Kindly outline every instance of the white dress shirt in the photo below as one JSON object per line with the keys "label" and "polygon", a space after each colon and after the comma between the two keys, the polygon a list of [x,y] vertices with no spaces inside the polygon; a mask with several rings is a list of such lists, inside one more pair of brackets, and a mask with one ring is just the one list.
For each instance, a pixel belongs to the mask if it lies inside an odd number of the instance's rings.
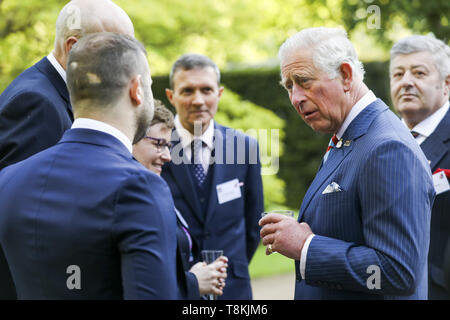
{"label": "white dress shirt", "polygon": [[[419,145],[423,143],[434,131],[445,116],[449,109],[449,101],[446,101],[446,103],[432,114],[412,128],[411,131],[417,132],[419,135],[415,138]],[[407,125],[404,119],[402,121],[407,127]]]}
{"label": "white dress shirt", "polygon": [[[204,133],[199,137],[195,137],[201,139],[204,143],[202,146],[202,150],[199,159],[206,175],[208,170],[211,156],[211,153],[213,149],[214,131],[214,121],[215,120],[211,119],[208,127]],[[180,138],[183,149],[183,154],[188,158],[186,159],[191,159],[192,153],[191,144],[194,139],[194,135],[189,132],[188,130],[183,127],[179,119],[178,115],[176,115],[174,121],[175,126],[177,133]]]}
{"label": "white dress shirt", "polygon": [[128,149],[131,154],[132,152],[132,143],[126,135],[116,128],[106,123],[92,119],[84,118],[77,118],[72,125],[71,129],[76,129],[78,128],[95,130],[103,132],[111,135],[117,139]]}
{"label": "white dress shirt", "polygon": [[54,56],[53,53],[50,53],[47,57],[47,58],[51,64],[56,70],[62,78],[67,85],[66,72]]}
{"label": "white dress shirt", "polygon": [[[357,116],[357,115],[369,105],[374,102],[377,98],[372,91],[369,91],[353,106],[336,135],[338,139],[341,139],[346,130],[350,124]],[[305,279],[305,273],[307,256],[307,252],[310,244],[312,240],[315,235],[311,234],[305,242],[301,252],[300,263],[300,272],[302,279]]]}

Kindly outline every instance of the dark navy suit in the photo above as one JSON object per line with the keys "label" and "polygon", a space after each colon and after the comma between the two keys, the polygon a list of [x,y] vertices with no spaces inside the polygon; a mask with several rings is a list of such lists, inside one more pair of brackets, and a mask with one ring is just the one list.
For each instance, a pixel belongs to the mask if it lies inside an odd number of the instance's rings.
{"label": "dark navy suit", "polygon": [[[193,172],[187,163],[191,161],[185,158],[185,163],[176,164],[178,158],[184,157],[181,143],[175,145],[172,151],[172,161],[163,167],[162,176],[167,182],[172,192],[175,204],[189,225],[191,233],[199,246],[199,251],[207,249],[214,249],[223,250],[224,255],[229,258],[226,283],[223,296],[218,299],[252,299],[252,294],[248,269],[248,265],[255,252],[260,240],[258,222],[263,211],[263,192],[257,141],[235,130],[227,128],[215,123],[215,149],[212,156],[216,157],[216,163],[210,165],[207,176],[202,188],[198,188],[194,182]],[[217,191],[216,186],[237,178],[242,184],[240,198],[222,204],[218,203]],[[194,262],[201,261],[201,257],[197,255]],[[233,164],[226,164],[227,159]]]}
{"label": "dark navy suit", "polygon": [[199,285],[195,274],[189,271],[191,267],[190,257],[197,254],[197,246],[189,231],[189,228],[183,217],[179,217],[180,213],[178,211],[177,218],[177,277],[180,299],[196,300],[200,299]]}
{"label": "dark navy suit", "polygon": [[[20,299],[176,299],[178,294],[176,282],[176,218],[173,210],[174,204],[167,184],[158,176],[150,172],[132,158],[131,154],[122,143],[111,135],[96,130],[72,129],[66,132],[58,144],[27,159],[0,171],[0,241],[4,249]],[[69,289],[67,282],[71,274],[66,271],[71,266],[78,266],[81,271],[81,289]]]}
{"label": "dark navy suit", "polygon": [[[299,220],[308,223],[315,235],[308,247],[304,280],[300,277],[298,260],[296,264],[296,280],[295,299],[427,299],[427,262],[431,209],[435,193],[428,164],[420,148],[406,128],[381,100],[376,100],[360,112],[344,133],[342,147],[331,149],[328,159],[320,169],[305,196],[300,211]],[[341,192],[322,193],[333,181],[340,186]],[[377,284],[373,275],[379,279],[379,288],[373,286]]]}
{"label": "dark navy suit", "polygon": [[[450,190],[436,196],[432,211],[431,226],[431,232],[429,256],[429,299],[450,299],[450,289],[446,289],[443,266],[444,254],[446,244],[450,236]],[[425,155],[430,162],[432,172],[439,168],[444,169],[450,169],[450,110],[449,110],[432,134],[420,145]]]}
{"label": "dark navy suit", "polygon": [[[73,116],[69,98],[69,94],[64,81],[45,56],[44,58],[33,66],[26,70],[11,83],[0,96],[0,170],[4,167],[22,160],[38,152],[56,144],[61,138],[63,134],[72,124]],[[0,245],[0,299],[16,299],[15,290]]]}

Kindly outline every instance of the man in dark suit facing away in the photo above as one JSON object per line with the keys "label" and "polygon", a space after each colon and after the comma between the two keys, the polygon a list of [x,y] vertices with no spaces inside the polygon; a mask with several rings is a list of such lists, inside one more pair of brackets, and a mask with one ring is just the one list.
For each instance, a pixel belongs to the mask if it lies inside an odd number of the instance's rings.
{"label": "man in dark suit facing away", "polygon": [[421,148],[428,160],[431,170],[434,175],[434,181],[447,180],[447,187],[436,188],[436,197],[432,210],[430,234],[430,246],[428,260],[428,299],[450,299],[450,291],[445,285],[443,264],[445,247],[450,236],[450,192],[445,171],[440,173],[440,169],[450,169],[450,118],[449,101],[450,79],[450,47],[442,41],[430,36],[414,35],[402,39],[395,43],[391,50],[390,73],[391,96],[395,108]]}
{"label": "man in dark suit facing away", "polygon": [[[36,153],[55,145],[61,138],[64,132],[69,129],[73,121],[73,113],[66,85],[66,62],[70,49],[81,37],[94,32],[108,31],[134,36],[133,24],[125,12],[111,1],[107,0],[90,1],[86,0],[72,0],[61,10],[56,23],[56,33],[54,49],[50,54],[22,73],[8,86],[0,96],[0,170],[7,166],[25,159]],[[9,271],[5,262],[3,253],[0,246],[0,299],[15,299],[16,295]]]}
{"label": "man in dark suit facing away", "polygon": [[0,171],[0,239],[20,299],[175,299],[177,295],[176,274],[176,218],[173,212],[173,203],[168,186],[160,177],[147,170],[132,158],[132,143],[143,136],[153,116],[153,98],[151,88],[151,78],[144,47],[132,37],[111,33],[96,33],[82,38],[72,49],[68,61],[67,78],[69,91],[75,114],[75,120],[71,129],[66,132],[58,144]]}

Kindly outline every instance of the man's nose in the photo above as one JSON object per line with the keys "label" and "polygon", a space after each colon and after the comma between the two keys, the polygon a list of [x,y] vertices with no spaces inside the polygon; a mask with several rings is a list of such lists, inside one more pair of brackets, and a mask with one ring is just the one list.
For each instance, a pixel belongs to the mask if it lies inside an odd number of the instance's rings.
{"label": "man's nose", "polygon": [[306,98],[304,89],[300,86],[296,84],[293,84],[293,85],[290,98],[292,104],[296,109],[297,111],[301,111],[301,107],[303,102],[306,101],[307,98]]}
{"label": "man's nose", "polygon": [[410,71],[406,71],[403,76],[401,80],[400,81],[400,85],[407,88],[409,87],[413,87],[414,85],[414,78],[411,72]]}
{"label": "man's nose", "polygon": [[194,96],[192,102],[195,105],[203,105],[204,103],[204,99],[203,95],[200,90],[196,90],[194,93]]}

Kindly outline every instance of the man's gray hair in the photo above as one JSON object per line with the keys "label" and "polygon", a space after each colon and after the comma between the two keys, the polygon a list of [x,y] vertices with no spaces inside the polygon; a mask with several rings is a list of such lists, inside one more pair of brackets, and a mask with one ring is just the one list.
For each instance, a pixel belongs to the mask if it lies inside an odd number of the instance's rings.
{"label": "man's gray hair", "polygon": [[174,87],[173,77],[178,70],[186,70],[201,69],[209,67],[213,68],[214,72],[216,73],[218,86],[220,83],[220,71],[218,67],[211,59],[206,56],[198,54],[188,53],[190,54],[185,54],[178,59],[173,65],[169,76],[170,88],[173,89]]}
{"label": "man's gray hair", "polygon": [[397,56],[403,54],[409,54],[426,51],[431,53],[434,64],[436,68],[439,72],[442,79],[447,78],[450,74],[450,47],[442,41],[430,35],[426,36],[422,35],[413,35],[402,39],[395,43],[390,52],[390,62]]}
{"label": "man's gray hair", "polygon": [[345,62],[352,66],[353,76],[358,76],[362,81],[364,77],[364,69],[363,65],[359,60],[355,50],[345,31],[341,29],[335,28],[317,27],[319,28],[307,28],[295,34],[286,40],[282,45],[279,50],[278,56],[281,62],[290,54],[295,51],[309,49],[313,49],[313,62],[316,67],[327,73],[330,79],[334,79],[340,75],[340,65]]}
{"label": "man's gray hair", "polygon": [[88,105],[92,105],[100,107],[109,105],[119,99],[132,77],[142,74],[142,81],[146,81],[145,74],[149,72],[146,68],[145,58],[146,56],[146,51],[143,45],[135,39],[129,36],[106,32],[101,32],[88,35],[80,39],[72,48],[70,52],[67,66],[67,84],[70,94],[70,99],[74,106],[83,101],[89,102]]}

